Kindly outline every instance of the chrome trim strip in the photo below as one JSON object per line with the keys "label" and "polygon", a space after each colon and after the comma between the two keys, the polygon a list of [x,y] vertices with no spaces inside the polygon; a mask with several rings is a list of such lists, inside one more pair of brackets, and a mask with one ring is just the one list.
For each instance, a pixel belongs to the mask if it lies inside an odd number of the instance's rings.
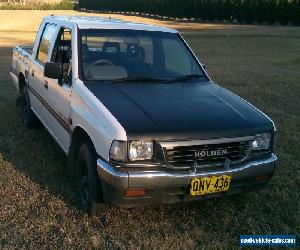
{"label": "chrome trim strip", "polygon": [[156,163],[151,162],[147,163],[125,163],[121,165],[116,164],[115,167],[118,168],[124,167],[133,168],[141,168],[139,167],[145,168],[145,164],[148,167],[166,167],[166,165],[162,163],[158,162]]}
{"label": "chrome trim strip", "polygon": [[171,186],[175,186],[180,184],[189,183],[190,179],[199,177],[220,175],[229,174],[239,174],[239,171],[242,177],[246,173],[242,171],[260,166],[262,171],[267,167],[275,167],[275,163],[277,160],[276,154],[272,154],[269,158],[261,160],[254,160],[243,164],[238,168],[222,170],[222,171],[201,172],[189,173],[173,173],[168,171],[158,170],[147,170],[146,167],[144,171],[131,171],[121,170],[112,166],[106,162],[101,159],[97,159],[97,170],[100,177],[103,180],[107,183],[112,185],[120,189],[122,189],[134,186],[138,186],[140,185],[144,187],[160,186],[161,187]]}
{"label": "chrome trim strip", "polygon": [[229,169],[220,171],[202,172],[188,173],[187,175],[186,173],[182,174],[178,173],[171,173],[160,171],[137,172],[133,173],[129,173],[129,178],[136,177],[140,177],[147,178],[151,177],[152,178],[158,176],[160,177],[165,176],[177,178],[181,178],[186,177],[191,178],[189,177],[206,176],[210,176],[228,174],[236,172],[247,169],[247,168],[252,167],[263,164],[268,164],[276,161],[277,157],[273,154],[270,158],[263,160],[258,160],[250,162],[244,164],[239,168]]}
{"label": "chrome trim strip", "polygon": [[247,136],[243,137],[225,138],[216,139],[200,140],[181,141],[167,141],[159,142],[161,146],[168,149],[180,146],[191,146],[204,145],[219,144],[235,142],[239,142],[250,141],[254,139],[254,136]]}

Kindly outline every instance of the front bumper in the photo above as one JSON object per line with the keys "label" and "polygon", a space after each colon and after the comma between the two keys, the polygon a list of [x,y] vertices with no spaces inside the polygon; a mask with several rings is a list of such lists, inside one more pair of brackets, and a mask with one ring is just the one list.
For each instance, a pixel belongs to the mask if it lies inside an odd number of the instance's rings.
{"label": "front bumper", "polygon": [[[207,198],[212,198],[235,194],[237,193],[257,190],[263,188],[271,178],[275,170],[277,157],[273,154],[266,158],[251,161],[243,164],[237,168],[220,171],[211,172],[181,173],[172,172],[166,168],[163,170],[146,170],[142,171],[138,169],[134,170],[114,167],[99,158],[97,162],[97,170],[103,186],[103,194],[105,202],[119,207],[133,207],[142,205],[163,204],[195,201]],[[232,175],[232,180],[230,188],[227,192],[209,194],[204,196],[193,196],[189,195],[189,191],[190,183],[192,178],[214,176],[220,175]],[[124,191],[129,188],[131,189],[138,188],[146,188],[146,196],[130,198],[124,196]],[[255,179],[258,176],[265,176],[268,177],[261,180]]]}

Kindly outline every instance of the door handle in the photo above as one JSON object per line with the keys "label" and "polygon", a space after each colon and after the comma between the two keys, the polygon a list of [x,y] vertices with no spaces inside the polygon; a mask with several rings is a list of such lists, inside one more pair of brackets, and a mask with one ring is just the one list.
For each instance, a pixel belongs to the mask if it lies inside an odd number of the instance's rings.
{"label": "door handle", "polygon": [[48,88],[48,81],[46,79],[45,82],[44,86],[47,90]]}
{"label": "door handle", "polygon": [[35,71],[33,69],[31,73],[32,75],[33,78],[35,75]]}

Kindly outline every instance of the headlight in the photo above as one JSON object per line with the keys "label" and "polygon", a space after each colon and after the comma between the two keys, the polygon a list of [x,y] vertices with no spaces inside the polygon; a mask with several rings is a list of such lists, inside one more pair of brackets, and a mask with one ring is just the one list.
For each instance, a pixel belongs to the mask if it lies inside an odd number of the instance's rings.
{"label": "headlight", "polygon": [[266,150],[270,148],[271,140],[271,134],[269,133],[265,133],[263,134],[259,134],[254,137],[254,139],[252,143],[252,150]]}
{"label": "headlight", "polygon": [[126,149],[127,143],[124,141],[113,141],[113,142],[110,149],[110,159],[117,161],[125,161],[126,159]]}
{"label": "headlight", "polygon": [[131,141],[129,145],[129,159],[130,161],[149,160],[152,158],[153,152],[153,142],[151,141]]}

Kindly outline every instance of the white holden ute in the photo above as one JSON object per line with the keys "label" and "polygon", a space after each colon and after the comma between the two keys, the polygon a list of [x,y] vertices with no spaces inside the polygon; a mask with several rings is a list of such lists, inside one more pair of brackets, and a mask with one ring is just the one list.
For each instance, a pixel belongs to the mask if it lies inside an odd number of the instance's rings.
{"label": "white holden ute", "polygon": [[17,104],[22,107],[21,118],[25,128],[36,128],[42,123],[68,157],[68,169],[71,175],[75,177],[79,203],[82,209],[88,213],[93,214],[109,204],[115,206],[123,207],[196,201],[203,199],[230,195],[242,192],[258,190],[266,186],[274,172],[277,158],[274,153],[275,127],[271,119],[248,102],[213,82],[195,55],[179,33],[169,28],[94,17],[64,16],[50,16],[43,19],[37,34],[35,44],[31,47],[14,46],[12,65],[10,74],[19,94]]}

